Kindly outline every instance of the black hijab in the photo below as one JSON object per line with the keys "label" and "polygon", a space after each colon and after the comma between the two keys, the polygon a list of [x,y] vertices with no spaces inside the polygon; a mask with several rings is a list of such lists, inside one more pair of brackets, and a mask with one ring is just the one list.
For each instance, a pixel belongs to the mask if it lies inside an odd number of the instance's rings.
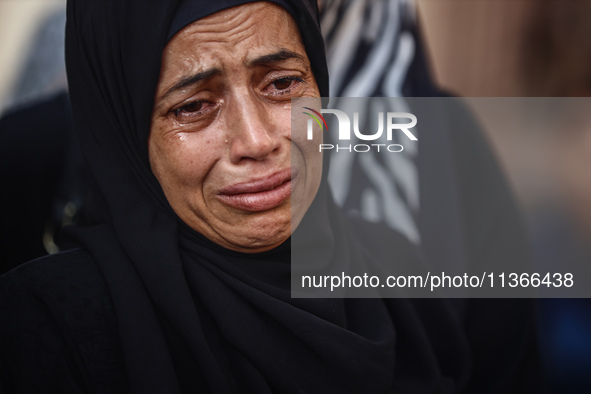
{"label": "black hijab", "polygon": [[[291,299],[290,290],[290,241],[269,252],[251,255],[228,251],[191,230],[175,216],[150,168],[147,145],[154,94],[158,80],[162,52],[169,38],[192,21],[249,1],[229,0],[207,1],[69,0],[66,47],[69,86],[75,122],[91,178],[91,190],[84,212],[85,225],[70,229],[69,234],[91,253],[107,282],[116,315],[131,393],[228,392],[268,393],[272,392],[373,393],[401,390],[406,393],[438,391],[445,373],[462,382],[465,369],[440,360],[444,358],[465,361],[462,340],[457,338],[445,309],[438,307],[423,314],[408,300]],[[328,81],[323,43],[317,21],[316,0],[272,0],[290,12],[298,25],[322,96],[328,96]],[[320,210],[323,215],[306,215],[301,225],[312,225],[320,219],[327,239],[348,237],[346,221],[339,215],[324,181],[310,211]],[[424,319],[437,319],[437,333],[425,328]],[[446,338],[446,347],[432,346],[432,336]],[[346,257],[330,250],[321,255],[327,260]]]}

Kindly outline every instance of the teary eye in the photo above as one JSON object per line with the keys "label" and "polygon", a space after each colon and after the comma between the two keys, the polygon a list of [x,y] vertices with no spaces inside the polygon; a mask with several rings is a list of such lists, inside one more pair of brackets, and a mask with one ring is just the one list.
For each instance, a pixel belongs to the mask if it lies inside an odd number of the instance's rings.
{"label": "teary eye", "polygon": [[272,96],[277,96],[288,95],[295,92],[295,90],[299,87],[301,83],[305,83],[304,79],[300,77],[296,76],[284,76],[286,77],[281,77],[274,80],[264,89],[265,94]]}
{"label": "teary eye", "polygon": [[178,117],[182,112],[189,113],[197,112],[200,111],[203,107],[203,101],[196,101],[187,104],[174,110],[174,114]]}
{"label": "teary eye", "polygon": [[215,101],[203,100],[194,100],[180,106],[175,109],[171,109],[169,113],[177,122],[186,124],[208,119],[211,114],[215,113],[215,110],[220,106]]}
{"label": "teary eye", "polygon": [[301,78],[296,76],[286,76],[288,77],[283,77],[276,80],[271,84],[276,88],[280,90],[284,90],[289,88],[295,84],[297,82],[303,82],[305,81]]}
{"label": "teary eye", "polygon": [[295,81],[302,81],[302,79],[301,78],[293,77],[285,77],[277,80],[273,82],[274,87],[280,90],[283,90],[289,88],[294,82]]}

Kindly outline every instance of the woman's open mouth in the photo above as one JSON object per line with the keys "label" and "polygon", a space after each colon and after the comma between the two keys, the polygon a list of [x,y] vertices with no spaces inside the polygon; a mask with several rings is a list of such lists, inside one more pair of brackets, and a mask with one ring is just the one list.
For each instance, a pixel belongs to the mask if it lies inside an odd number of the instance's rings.
{"label": "woman's open mouth", "polygon": [[[267,177],[245,182],[232,185],[221,190],[218,196],[223,203],[237,209],[252,212],[258,212],[276,208],[288,200],[291,194],[292,186],[292,172],[291,167],[271,175]],[[293,178],[298,177],[294,174]]]}

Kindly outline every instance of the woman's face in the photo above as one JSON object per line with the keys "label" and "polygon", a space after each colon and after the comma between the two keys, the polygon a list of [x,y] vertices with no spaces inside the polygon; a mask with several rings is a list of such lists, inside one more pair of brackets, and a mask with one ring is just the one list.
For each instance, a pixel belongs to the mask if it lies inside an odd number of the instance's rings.
{"label": "woman's face", "polygon": [[288,238],[301,219],[313,200],[320,184],[322,160],[317,150],[318,142],[291,137],[291,97],[319,97],[319,92],[296,24],[285,10],[269,3],[259,2],[235,7],[196,21],[173,37],[163,52],[160,80],[156,91],[149,142],[149,154],[151,167],[174,211],[190,227],[220,245],[232,250],[250,253],[265,251],[277,246]]}

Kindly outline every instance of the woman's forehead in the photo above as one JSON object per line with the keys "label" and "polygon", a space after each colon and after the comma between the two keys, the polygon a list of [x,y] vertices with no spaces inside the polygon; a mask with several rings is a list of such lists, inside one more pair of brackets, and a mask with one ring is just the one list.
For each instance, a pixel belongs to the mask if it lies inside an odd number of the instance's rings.
{"label": "woman's forehead", "polygon": [[287,11],[280,7],[270,3],[262,2],[257,2],[234,7],[214,14],[199,20],[184,28],[170,40],[163,54],[163,71],[170,67],[211,67],[213,63],[221,63],[224,59],[229,60],[238,65],[246,65],[253,60],[272,53],[287,52],[298,54],[307,61],[306,53],[296,23]]}
{"label": "woman's forehead", "polygon": [[271,38],[296,42],[301,42],[297,25],[289,13],[284,9],[274,4],[266,2],[254,2],[226,9],[195,21],[178,32],[169,42],[169,46],[186,41],[200,41],[204,43],[222,43],[226,41],[235,41],[239,38],[247,38],[252,35],[262,39],[266,36]]}

